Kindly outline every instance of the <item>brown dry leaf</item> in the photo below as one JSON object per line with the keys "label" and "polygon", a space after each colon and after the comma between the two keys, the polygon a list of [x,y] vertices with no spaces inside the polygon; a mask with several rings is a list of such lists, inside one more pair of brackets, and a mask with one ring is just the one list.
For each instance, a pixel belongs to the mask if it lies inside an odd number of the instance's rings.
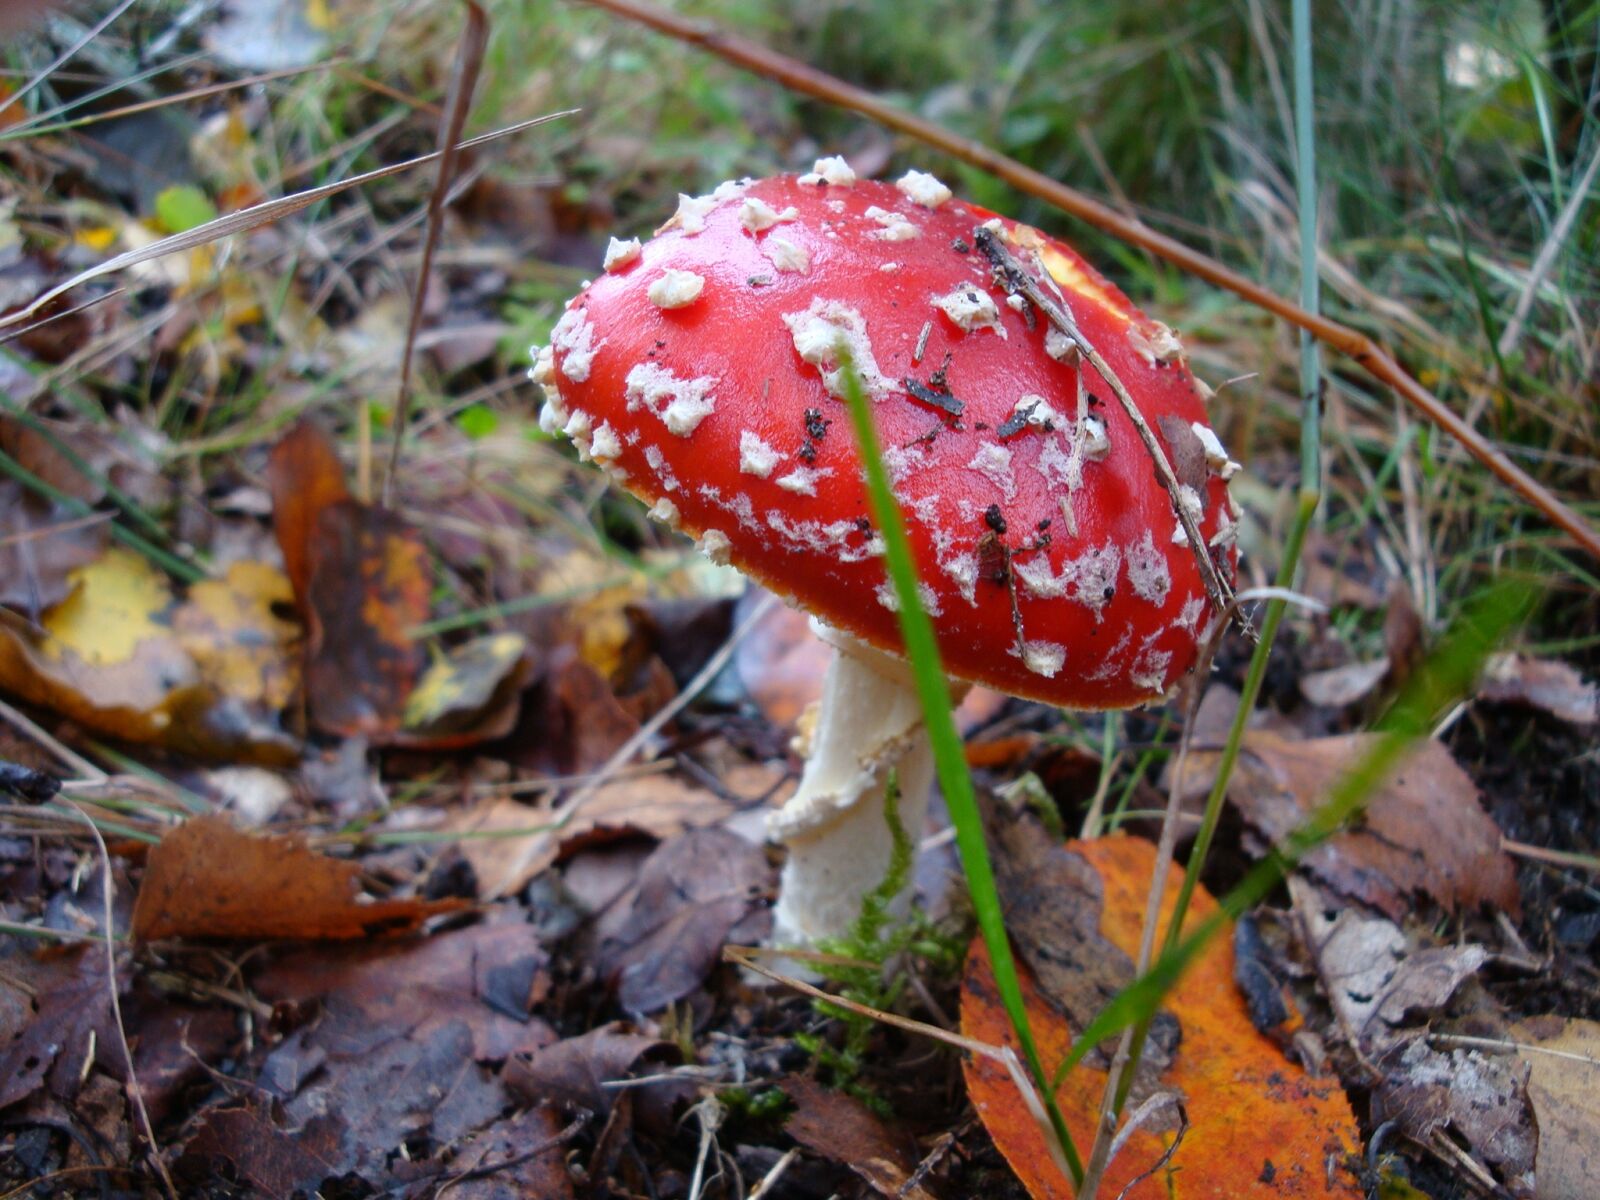
{"label": "brown dry leaf", "polygon": [[1600,723],[1600,690],[1569,665],[1558,661],[1538,659],[1516,654],[1500,654],[1490,658],[1477,691],[1479,699],[1497,703],[1511,703],[1536,708],[1569,723],[1583,727]]}
{"label": "brown dry leaf", "polygon": [[1310,954],[1340,1023],[1365,1054],[1379,1054],[1407,1036],[1406,1025],[1417,1025],[1443,1007],[1467,980],[1473,977],[1489,958],[1486,950],[1479,945],[1417,946],[1393,921],[1346,907],[1330,917],[1328,904],[1312,884],[1291,878],[1290,887]]}
{"label": "brown dry leaf", "polygon": [[396,514],[347,500],[324,509],[316,522],[311,549],[312,573],[304,603],[308,628],[306,674],[307,709],[315,726],[345,736],[360,734],[381,743],[403,726],[406,703],[426,665],[424,649],[409,632],[428,618],[432,580],[426,552],[418,533]]}
{"label": "brown dry leaf", "polygon": [[279,764],[294,761],[297,746],[276,724],[278,702],[292,684],[293,668],[288,649],[295,630],[271,615],[274,573],[269,568],[236,567],[225,580],[197,584],[188,603],[177,604],[167,579],[140,556],[115,546],[98,560],[72,573],[73,592],[44,615],[39,634],[0,609],[0,687],[101,733],[211,759]]}
{"label": "brown dry leaf", "polygon": [[505,1072],[506,1085],[514,1094],[531,1103],[550,1103],[569,1108],[581,1108],[600,1115],[609,1112],[619,1093],[605,1085],[629,1077],[637,1064],[675,1062],[680,1055],[671,1042],[632,1032],[620,1022],[613,1022],[509,1060]]}
{"label": "brown dry leaf", "polygon": [[169,938],[278,939],[348,939],[415,930],[428,917],[465,908],[463,900],[371,899],[362,896],[359,865],[315,853],[300,838],[241,832],[222,817],[199,816],[171,832],[151,852],[132,916],[131,933],[140,942]]}
{"label": "brown dry leaf", "polygon": [[304,605],[314,567],[313,548],[317,523],[325,509],[349,499],[343,470],[332,442],[324,430],[312,420],[302,420],[272,448],[266,474],[272,498],[273,525],[296,598]]}
{"label": "brown dry leaf", "polygon": [[763,940],[770,931],[770,916],[759,900],[774,887],[773,872],[762,849],[722,827],[696,829],[663,843],[644,863],[635,886],[597,920],[594,966],[628,1013],[654,1013],[696,989],[719,960],[724,943]]}
{"label": "brown dry leaf", "polygon": [[[671,775],[655,774],[618,780],[595,791],[562,828],[550,828],[550,812],[503,797],[490,798],[448,820],[445,830],[476,835],[460,842],[460,851],[475,870],[483,896],[499,896],[517,893],[567,851],[584,845],[624,836],[641,835],[663,840],[689,829],[718,824],[733,812],[730,805],[710,791],[684,783]],[[508,837],[486,837],[496,831],[508,832]],[[509,836],[509,831],[532,831],[523,836]]]}
{"label": "brown dry leaf", "polygon": [[[1359,1197],[1362,1193],[1342,1164],[1359,1144],[1359,1132],[1342,1089],[1335,1080],[1310,1078],[1252,1025],[1245,1001],[1233,984],[1232,936],[1229,928],[1213,939],[1165,1001],[1181,1023],[1184,1035],[1160,1084],[1183,1093],[1191,1128],[1168,1165],[1126,1192],[1128,1200],[1167,1200],[1172,1193],[1190,1200],[1234,1200],[1238,1197]],[[1003,1067],[985,1058],[970,1058],[963,1064],[971,1099],[998,1146],[1036,1200],[1069,1200],[1074,1188],[1053,1164],[1042,1135]],[[1125,836],[1069,844],[1099,875],[1105,897],[1099,932],[1125,955],[1135,954],[1155,850],[1149,843]],[[974,939],[962,983],[961,1021],[964,1034],[988,1043],[1016,1046],[981,939]],[[1084,1064],[1067,1077],[1057,1095],[1077,1145],[1088,1147],[1105,1083],[1105,1072]],[[1161,1158],[1172,1136],[1145,1126],[1133,1133],[1107,1169],[1101,1194],[1113,1197]],[[1075,1030],[1045,1001],[1030,972],[1023,979],[1029,1015],[1047,1071],[1066,1056]],[[1202,888],[1194,896],[1189,919],[1196,923],[1215,912],[1216,904]],[[1166,892],[1165,916],[1169,917],[1182,873],[1174,865]]]}
{"label": "brown dry leaf", "polygon": [[1528,1066],[1514,1057],[1486,1054],[1475,1049],[1434,1050],[1421,1037],[1395,1046],[1376,1063],[1382,1077],[1373,1091],[1371,1117],[1375,1126],[1393,1120],[1404,1134],[1425,1147],[1442,1138],[1464,1144],[1480,1162],[1492,1167],[1508,1194],[1521,1200],[1532,1200],[1537,1135],[1527,1094]]}
{"label": "brown dry leaf", "polygon": [[1519,1044],[1519,1052],[1530,1072],[1527,1089],[1539,1129],[1535,1194],[1538,1200],[1593,1200],[1596,1179],[1600,1179],[1600,1023],[1582,1019],[1547,1016],[1531,1018],[1510,1028],[1508,1035]]}
{"label": "brown dry leaf", "polygon": [[[554,1033],[527,1010],[547,959],[533,930],[522,922],[474,926],[420,941],[387,940],[363,946],[320,947],[291,953],[251,979],[252,992],[275,1004],[279,1018],[297,1027],[250,1060],[250,1090],[201,1111],[178,1166],[180,1176],[205,1178],[220,1160],[263,1195],[315,1194],[326,1179],[356,1174],[375,1192],[400,1192],[400,1185],[449,1177],[459,1170],[448,1153],[475,1130],[494,1131],[514,1103],[493,1063],[550,1043]],[[425,1151],[409,1158],[396,1152],[402,1144]]]}
{"label": "brown dry leaf", "polygon": [[796,1107],[783,1129],[807,1150],[850,1168],[879,1194],[899,1200],[935,1200],[933,1194],[922,1185],[911,1183],[917,1164],[914,1141],[904,1134],[895,1132],[860,1101],[843,1093],[828,1090],[807,1077],[792,1076],[780,1081],[779,1086]]}
{"label": "brown dry leaf", "polygon": [[419,532],[397,513],[350,498],[334,443],[314,421],[301,421],[274,447],[267,467],[275,530],[296,599],[308,627],[305,649],[306,707],[312,723],[326,732],[367,738],[372,744],[438,750],[458,748],[507,734],[514,726],[527,673],[524,640],[514,633],[472,642],[429,667],[424,647],[410,632],[428,618],[434,573]]}
{"label": "brown dry leaf", "polygon": [[[1450,910],[1486,903],[1516,915],[1521,907],[1513,862],[1500,848],[1501,832],[1480,805],[1476,785],[1440,743],[1422,741],[1399,769],[1373,792],[1361,823],[1323,844],[1304,859],[1299,869],[1340,893],[1397,919],[1410,910],[1413,893],[1426,893]],[[1229,797],[1255,834],[1275,845],[1304,823],[1336,780],[1365,753],[1374,735],[1360,733],[1324,738],[1295,738],[1265,727],[1247,730],[1238,764],[1229,786]],[[1212,750],[1191,750],[1182,786],[1186,794],[1199,794],[1212,785],[1220,755]]]}
{"label": "brown dry leaf", "polygon": [[1307,672],[1298,679],[1300,694],[1309,702],[1320,707],[1341,708],[1360,702],[1373,694],[1390,673],[1390,663],[1387,657],[1381,656],[1375,660],[1354,663],[1319,671]]}

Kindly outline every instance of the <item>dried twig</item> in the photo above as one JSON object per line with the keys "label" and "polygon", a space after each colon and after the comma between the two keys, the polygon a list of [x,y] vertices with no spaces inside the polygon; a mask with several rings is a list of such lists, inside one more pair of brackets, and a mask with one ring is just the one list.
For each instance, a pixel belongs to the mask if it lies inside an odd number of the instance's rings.
{"label": "dried twig", "polygon": [[1397,391],[1404,401],[1450,434],[1470,455],[1599,559],[1600,534],[1569,506],[1522,469],[1413,378],[1370,337],[1336,321],[1312,313],[1189,246],[1130,219],[1106,205],[978,142],[964,137],[800,61],[701,21],[631,0],[587,0],[597,6],[701,48],[787,88],[861,114],[987,172],[1020,191],[1044,201],[1132,245],[1145,249],[1187,272],[1227,290],[1306,331],[1347,356],[1371,376]]}
{"label": "dried twig", "polygon": [[382,487],[385,505],[391,497],[409,413],[414,346],[420,326],[428,282],[458,157],[458,142],[468,114],[487,45],[489,29],[488,18],[477,0],[463,0],[467,12],[448,86],[438,141],[438,174],[428,202],[425,234],[402,352],[400,378],[389,464]]}
{"label": "dried twig", "polygon": [[1024,269],[990,229],[980,226],[973,230],[974,241],[1002,278],[1008,292],[1022,294],[1046,315],[1047,319],[1076,346],[1081,356],[1100,374],[1115,395],[1141,439],[1184,530],[1214,612],[1228,612],[1233,593],[1231,587],[1217,571],[1196,520],[1182,500],[1179,480],[1166,454],[1119,376],[1084,334],[1066,304],[1047,293],[1034,273]]}

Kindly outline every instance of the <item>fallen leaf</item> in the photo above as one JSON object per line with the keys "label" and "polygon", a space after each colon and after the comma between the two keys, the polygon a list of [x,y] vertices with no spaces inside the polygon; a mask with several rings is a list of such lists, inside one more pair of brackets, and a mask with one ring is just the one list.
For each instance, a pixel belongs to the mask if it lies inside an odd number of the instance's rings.
{"label": "fallen leaf", "polygon": [[[1450,910],[1485,904],[1516,914],[1521,910],[1514,864],[1502,850],[1500,831],[1481,806],[1476,785],[1442,744],[1429,740],[1419,743],[1401,766],[1372,792],[1360,822],[1307,854],[1298,869],[1336,891],[1397,919],[1410,910],[1414,893],[1425,893]],[[1375,735],[1362,733],[1323,738],[1298,738],[1266,728],[1248,728],[1227,794],[1252,831],[1268,844],[1277,845],[1307,819],[1341,775],[1364,755]],[[1220,756],[1214,749],[1191,750],[1182,786],[1186,795],[1201,794],[1212,785]]]}
{"label": "fallen leaf", "polygon": [[559,1139],[563,1126],[553,1106],[540,1105],[506,1118],[478,1131],[456,1152],[450,1164],[451,1185],[445,1194],[452,1200],[523,1200],[532,1196],[544,1200],[569,1200],[574,1195],[572,1181],[566,1166],[566,1148]]}
{"label": "fallen leaf", "polygon": [[104,949],[99,946],[81,946],[56,955],[30,957],[18,954],[8,957],[0,974],[0,1111],[46,1086],[57,1099],[71,1100],[85,1076],[98,1044],[108,1044],[112,1034],[110,999]]}
{"label": "fallen leaf", "polygon": [[426,552],[418,533],[398,515],[382,509],[345,501],[324,508],[315,525],[312,546],[312,572],[305,598],[307,624],[306,697],[311,720],[323,730],[347,736],[360,733],[379,742],[402,728],[407,702],[425,666],[424,648],[409,632],[428,618],[432,582]]}
{"label": "fallen leaf", "polygon": [[72,590],[71,573],[88,565],[103,554],[109,537],[109,521],[98,517],[78,518],[67,507],[42,504],[13,479],[0,479],[0,606],[8,607],[35,621],[44,611],[64,601]]}
{"label": "fallen leaf", "polygon": [[[1127,1200],[1168,1200],[1170,1186],[1189,1200],[1232,1200],[1236,1197],[1356,1197],[1362,1194],[1342,1164],[1359,1144],[1359,1132],[1338,1082],[1309,1077],[1252,1026],[1245,1001],[1234,986],[1231,930],[1226,929],[1211,942],[1165,999],[1184,1033],[1161,1084],[1184,1095],[1191,1128],[1166,1167],[1131,1187]],[[1035,1200],[1068,1200],[1074,1188],[1053,1164],[1040,1129],[1028,1113],[1005,1069],[985,1057],[964,1062],[969,1094],[996,1143]],[[1136,951],[1155,850],[1149,843],[1125,836],[1068,844],[1099,873],[1105,897],[1099,933],[1128,956]],[[961,1021],[964,1034],[988,1043],[1016,1046],[980,939],[974,939],[962,986]],[[1088,1147],[1105,1083],[1106,1072],[1083,1064],[1066,1078],[1057,1096],[1078,1146]],[[1144,1126],[1132,1134],[1107,1169],[1101,1193],[1112,1198],[1161,1158],[1171,1137]],[[1045,1002],[1031,973],[1024,972],[1024,991],[1030,1018],[1047,1071],[1066,1056],[1075,1030]],[[1200,888],[1191,903],[1190,920],[1197,923],[1215,911],[1215,902]],[[1169,916],[1182,873],[1174,865],[1166,892],[1165,914]]]}
{"label": "fallen leaf", "polygon": [[657,1065],[676,1061],[679,1056],[671,1042],[631,1031],[620,1022],[611,1022],[577,1036],[552,1043],[529,1054],[517,1055],[507,1063],[505,1075],[507,1087],[523,1100],[534,1103],[550,1103],[570,1109],[582,1109],[602,1116],[609,1112],[619,1092],[605,1085],[629,1078],[637,1065],[647,1062]]}
{"label": "fallen leaf", "polygon": [[1510,1195],[1521,1198],[1532,1198],[1537,1135],[1528,1102],[1528,1065],[1511,1056],[1489,1056],[1475,1049],[1434,1050],[1421,1037],[1397,1044],[1376,1063],[1382,1075],[1373,1092],[1371,1120],[1377,1125],[1394,1120],[1401,1131],[1425,1147],[1437,1137],[1463,1142],[1478,1160],[1494,1169]]}
{"label": "fallen leaf", "polygon": [[520,922],[474,926],[415,942],[389,940],[356,947],[321,947],[293,952],[252,976],[252,991],[277,1006],[278,1021],[294,1025],[288,1035],[252,1058],[243,1077],[254,1083],[241,1100],[228,1100],[201,1111],[178,1165],[182,1177],[203,1180],[221,1163],[264,1195],[313,1194],[329,1179],[353,1174],[378,1191],[458,1173],[450,1151],[476,1130],[494,1130],[514,1102],[493,1063],[550,1043],[554,1035],[547,1025],[527,1014],[528,989],[547,959],[532,929]]}
{"label": "fallen leaf", "polygon": [[315,853],[296,837],[241,832],[220,816],[201,816],[190,819],[151,849],[133,913],[131,933],[140,942],[171,938],[282,939],[347,939],[414,930],[429,917],[465,907],[461,900],[372,899],[361,894],[359,865]]}
{"label": "fallen leaf", "polygon": [[189,589],[188,602],[173,615],[172,626],[178,642],[196,662],[202,676],[230,697],[275,712],[287,706],[299,685],[299,667],[292,650],[300,635],[299,626],[278,616],[277,609],[292,602],[293,594],[287,577],[276,568],[256,562],[236,562],[228,570],[224,580],[202,580]]}
{"label": "fallen leaf", "polygon": [[1334,1012],[1365,1054],[1379,1054],[1409,1036],[1406,1031],[1443,1007],[1465,981],[1473,977],[1489,958],[1486,949],[1479,945],[1416,946],[1398,925],[1384,917],[1367,915],[1351,907],[1332,914],[1315,887],[1297,879],[1289,884],[1310,953]]}
{"label": "fallen leaf", "polygon": [[780,1081],[779,1086],[796,1107],[783,1126],[786,1132],[809,1151],[850,1168],[879,1194],[899,1200],[933,1200],[933,1194],[920,1184],[911,1184],[918,1163],[913,1140],[895,1131],[856,1098],[823,1087],[807,1077],[792,1076]]}
{"label": "fallen leaf", "polygon": [[1566,663],[1513,654],[1491,656],[1477,690],[1480,699],[1496,703],[1511,703],[1535,708],[1574,725],[1586,727],[1600,722],[1600,689]]}
{"label": "fallen leaf", "polygon": [[517,713],[517,698],[530,673],[527,639],[520,634],[506,633],[482,637],[460,645],[429,667],[407,699],[403,720],[407,733],[436,746],[442,740],[463,734],[477,741],[508,733]]}
{"label": "fallen leaf", "polygon": [[515,894],[570,849],[620,837],[642,835],[663,841],[686,830],[717,824],[731,814],[732,806],[709,790],[685,783],[671,775],[655,774],[621,779],[604,786],[586,799],[564,826],[554,827],[551,812],[504,797],[491,798],[450,818],[443,827],[450,832],[473,835],[460,842],[461,854],[473,867],[485,897]]}
{"label": "fallen leaf", "polygon": [[1508,1034],[1519,1046],[1519,1053],[1530,1072],[1527,1089],[1539,1130],[1535,1194],[1538,1200],[1593,1200],[1596,1179],[1600,1179],[1600,1023],[1577,1018],[1534,1017],[1510,1027]]}
{"label": "fallen leaf", "polygon": [[1372,661],[1352,663],[1325,670],[1308,672],[1299,678],[1298,685],[1301,695],[1309,702],[1320,707],[1341,708],[1358,703],[1373,694],[1390,673],[1390,663],[1387,657],[1380,657]]}
{"label": "fallen leaf", "polygon": [[[773,871],[761,848],[720,827],[693,830],[663,843],[644,863],[636,885],[597,920],[594,967],[614,991],[626,1012],[642,1014],[655,1012],[695,990],[718,962],[730,932],[757,916],[769,916],[760,901],[774,886]],[[762,940],[770,930],[764,921],[750,924],[735,941]]]}
{"label": "fallen leaf", "polygon": [[0,688],[65,716],[92,730],[131,742],[155,744],[201,758],[283,765],[297,757],[297,744],[277,725],[278,703],[292,684],[294,668],[288,651],[294,628],[273,616],[261,589],[276,575],[268,569],[236,565],[225,580],[197,584],[187,603],[178,603],[167,580],[141,556],[114,547],[96,561],[71,573],[73,590],[63,602],[46,612],[37,631],[0,608]]}
{"label": "fallen leaf", "polygon": [[517,718],[524,644],[516,634],[482,640],[452,652],[429,668],[424,646],[411,632],[428,619],[434,572],[418,530],[395,512],[350,498],[336,450],[325,430],[305,419],[274,447],[267,466],[275,530],[298,604],[307,624],[305,651],[306,709],[313,724],[325,732],[368,738],[373,744],[433,749],[455,749],[510,732]]}
{"label": "fallen leaf", "polygon": [[314,567],[314,541],[317,524],[324,510],[349,499],[342,466],[333,443],[324,430],[312,420],[300,421],[273,447],[268,460],[267,475],[272,504],[273,525],[296,599],[304,606]]}

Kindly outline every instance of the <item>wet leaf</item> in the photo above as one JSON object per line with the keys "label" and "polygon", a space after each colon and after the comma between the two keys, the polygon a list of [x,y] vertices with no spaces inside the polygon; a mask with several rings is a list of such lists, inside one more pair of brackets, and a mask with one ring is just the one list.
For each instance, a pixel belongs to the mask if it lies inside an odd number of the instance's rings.
{"label": "wet leaf", "polygon": [[[1362,1193],[1340,1164],[1359,1143],[1359,1132],[1338,1082],[1309,1077],[1252,1026],[1245,1001],[1234,986],[1231,929],[1216,937],[1166,999],[1184,1033],[1160,1085],[1183,1093],[1191,1126],[1168,1166],[1131,1188],[1127,1200],[1168,1200],[1170,1184],[1187,1200],[1286,1197],[1357,1197]],[[1036,1200],[1066,1200],[1074,1192],[1054,1166],[1040,1132],[1004,1069],[986,1059],[971,1058],[964,1065],[970,1096],[996,1143]],[[1099,874],[1105,898],[1099,933],[1128,956],[1136,952],[1154,848],[1138,839],[1116,837],[1068,844]],[[1014,1045],[981,940],[973,941],[962,987],[961,1026],[967,1035],[989,1043]],[[1104,1071],[1083,1065],[1066,1079],[1057,1095],[1078,1145],[1087,1147],[1106,1078]],[[1172,1134],[1144,1126],[1133,1133],[1108,1168],[1101,1194],[1112,1197],[1161,1157]],[[1030,1017],[1047,1070],[1066,1056],[1074,1031],[1043,998],[1030,973],[1023,974]],[[1215,910],[1215,903],[1201,888],[1194,897],[1190,919],[1197,922]],[[1165,896],[1169,915],[1181,873],[1174,866]]]}
{"label": "wet leaf", "polygon": [[463,908],[461,900],[373,899],[362,895],[359,865],[314,853],[299,838],[241,832],[222,817],[200,816],[185,823],[151,850],[133,914],[132,933],[139,942],[171,938],[268,939],[345,939],[412,931],[429,917]]}
{"label": "wet leaf", "polygon": [[790,1076],[779,1085],[796,1107],[784,1126],[786,1132],[809,1151],[851,1169],[882,1196],[912,1200],[934,1200],[929,1189],[911,1182],[918,1163],[913,1139],[894,1130],[858,1100],[842,1093],[830,1091],[807,1077]]}
{"label": "wet leaf", "polygon": [[172,624],[179,642],[195,661],[202,675],[229,696],[276,712],[287,706],[299,685],[299,667],[293,652],[301,632],[298,625],[279,616],[277,611],[293,602],[292,590],[286,576],[275,568],[256,562],[237,562],[230,567],[224,580],[204,580],[189,589],[188,603],[175,613]]}
{"label": "wet leaf", "polygon": [[1523,1047],[1518,1051],[1530,1072],[1527,1089],[1539,1130],[1535,1193],[1539,1200],[1591,1200],[1600,1171],[1600,1023],[1579,1018],[1535,1017],[1510,1028],[1509,1036]]}
{"label": "wet leaf", "polygon": [[[636,885],[598,920],[594,967],[617,993],[618,1002],[630,1013],[654,1013],[698,988],[718,960],[731,931],[756,916],[761,898],[773,889],[773,873],[761,848],[720,827],[694,830],[663,843],[645,862]],[[761,940],[770,929],[752,924],[736,941]]]}

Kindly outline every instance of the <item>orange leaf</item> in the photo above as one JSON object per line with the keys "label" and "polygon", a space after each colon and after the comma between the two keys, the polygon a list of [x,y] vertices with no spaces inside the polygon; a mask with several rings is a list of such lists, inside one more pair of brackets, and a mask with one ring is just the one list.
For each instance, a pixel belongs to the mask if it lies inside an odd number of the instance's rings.
{"label": "orange leaf", "polygon": [[[1234,983],[1231,926],[1215,937],[1163,1004],[1182,1024],[1182,1040],[1159,1086],[1182,1093],[1191,1127],[1168,1165],[1127,1191],[1127,1200],[1232,1200],[1239,1197],[1354,1198],[1362,1194],[1340,1165],[1359,1143],[1358,1130],[1339,1081],[1309,1077],[1251,1024],[1244,999]],[[964,1067],[971,1099],[996,1143],[1035,1200],[1071,1200],[1073,1185],[1055,1168],[1042,1136],[1002,1066],[987,1059],[969,1058]],[[1136,955],[1155,847],[1139,839],[1115,837],[1068,845],[1100,873],[1104,889],[1101,935],[1131,956]],[[989,957],[979,938],[969,952],[961,1000],[962,1029],[967,1036],[993,1044],[1016,1045],[996,992]],[[1106,1072],[1080,1064],[1056,1094],[1075,1142],[1086,1155],[1106,1079]],[[1173,1135],[1140,1129],[1132,1134],[1107,1169],[1100,1195],[1113,1198],[1160,1159]],[[1023,981],[1029,1015],[1047,1071],[1066,1057],[1075,1033],[1042,996],[1025,970]],[[1191,924],[1214,912],[1216,903],[1201,889],[1191,905]],[[1182,874],[1172,867],[1162,917],[1167,920]]]}
{"label": "orange leaf", "polygon": [[312,548],[318,520],[324,510],[349,498],[343,471],[334,446],[326,431],[310,419],[301,421],[273,447],[266,470],[272,499],[274,528],[297,601],[305,611],[313,564]]}
{"label": "orange leaf", "polygon": [[315,853],[299,838],[241,832],[219,816],[199,816],[171,832],[151,851],[132,917],[132,934],[138,942],[169,938],[276,939],[347,939],[414,931],[426,918],[465,907],[463,900],[370,900],[361,895],[358,865]]}

